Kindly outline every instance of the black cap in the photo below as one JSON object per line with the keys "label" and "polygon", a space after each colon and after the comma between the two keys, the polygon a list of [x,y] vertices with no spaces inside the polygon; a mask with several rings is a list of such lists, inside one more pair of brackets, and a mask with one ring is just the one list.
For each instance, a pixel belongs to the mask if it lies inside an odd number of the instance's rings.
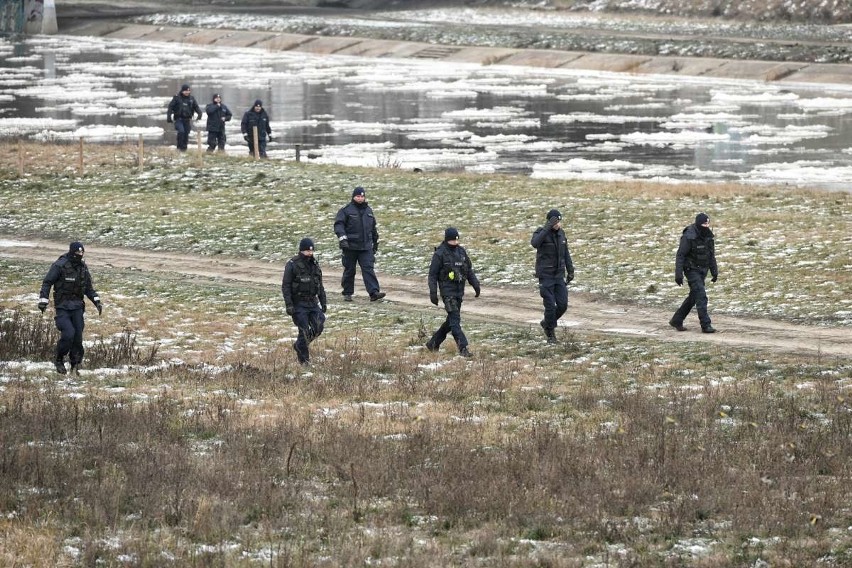
{"label": "black cap", "polygon": [[701,212],[696,215],[695,222],[696,225],[702,225],[705,223],[709,222],[709,216],[705,213]]}
{"label": "black cap", "polygon": [[555,209],[551,209],[547,214],[547,220],[549,220],[554,217],[561,220],[562,216],[560,212],[559,211]]}
{"label": "black cap", "polygon": [[455,240],[459,238],[459,232],[456,228],[452,227],[445,228],[444,240],[447,241],[451,240]]}
{"label": "black cap", "polygon": [[69,252],[71,253],[84,252],[84,246],[82,242],[76,241],[75,242],[71,242],[69,246]]}
{"label": "black cap", "polygon": [[352,197],[354,197],[358,195],[365,195],[365,191],[363,187],[359,186],[353,190]]}
{"label": "black cap", "polygon": [[191,90],[191,88],[189,84],[183,84],[181,87],[180,91],[182,92],[187,90]]}
{"label": "black cap", "polygon": [[307,250],[314,250],[314,241],[308,237],[301,239],[299,246],[299,251],[301,252]]}
{"label": "black cap", "polygon": [[211,100],[215,100],[217,98],[221,98],[219,93],[214,93],[212,96]]}
{"label": "black cap", "polygon": [[254,103],[254,106],[263,106],[262,100],[260,99],[256,99]]}

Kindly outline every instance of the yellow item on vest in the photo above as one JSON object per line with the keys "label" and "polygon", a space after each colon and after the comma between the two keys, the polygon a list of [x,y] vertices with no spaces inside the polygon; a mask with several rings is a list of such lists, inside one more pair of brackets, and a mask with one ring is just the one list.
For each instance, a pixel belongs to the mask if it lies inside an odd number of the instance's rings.
{"label": "yellow item on vest", "polygon": [[455,279],[455,275],[454,271],[450,271],[448,275],[449,280],[453,280]]}

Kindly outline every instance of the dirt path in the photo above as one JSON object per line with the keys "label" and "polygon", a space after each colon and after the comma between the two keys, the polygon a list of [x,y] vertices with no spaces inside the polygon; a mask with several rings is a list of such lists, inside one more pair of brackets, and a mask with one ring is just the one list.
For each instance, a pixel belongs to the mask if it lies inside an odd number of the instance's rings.
{"label": "dirt path", "polygon": [[[569,293],[569,311],[560,322],[563,326],[618,335],[646,336],[658,340],[675,342],[701,341],[717,347],[727,346],[812,355],[820,354],[848,358],[852,357],[852,328],[824,328],[792,324],[771,320],[714,315],[714,326],[721,331],[712,335],[701,334],[694,314],[687,321],[688,332],[680,333],[667,326],[671,311],[652,308],[631,306],[627,307],[592,300],[580,293]],[[283,265],[250,259],[241,259],[218,256],[214,257],[109,247],[92,246],[87,251],[87,262],[93,268],[131,269],[147,272],[228,280],[280,288]],[[503,287],[484,287],[480,298],[466,300],[464,310],[466,319],[479,319],[526,326],[536,326],[541,318],[541,305],[537,292]],[[388,295],[384,301],[404,309],[431,308],[425,282],[419,278],[395,277],[379,273],[382,288]],[[30,240],[0,240],[0,258],[44,262],[46,267],[65,250],[66,242]],[[329,300],[332,305],[339,301],[338,285],[341,270],[327,264],[323,267],[329,287]],[[356,301],[367,302],[359,277],[356,281]]]}

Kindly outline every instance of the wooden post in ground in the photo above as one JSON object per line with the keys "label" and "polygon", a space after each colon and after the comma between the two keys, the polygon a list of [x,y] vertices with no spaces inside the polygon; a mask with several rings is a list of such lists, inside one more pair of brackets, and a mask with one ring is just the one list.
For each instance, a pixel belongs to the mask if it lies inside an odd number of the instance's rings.
{"label": "wooden post in ground", "polygon": [[84,175],[84,140],[82,136],[79,139],[79,149],[78,172],[81,177]]}
{"label": "wooden post in ground", "polygon": [[22,143],[21,139],[18,139],[18,156],[19,176],[22,177],[24,176],[24,152]]}
{"label": "wooden post in ground", "polygon": [[252,129],[252,134],[254,146],[253,145],[254,153],[253,151],[255,160],[259,160],[259,147],[258,130],[256,125]]}
{"label": "wooden post in ground", "polygon": [[296,162],[300,162],[300,153],[301,145],[296,143],[295,148],[295,160]]}
{"label": "wooden post in ground", "polygon": [[202,143],[202,133],[199,129],[197,132],[198,160],[198,165],[199,169],[203,168],[203,159],[204,155]]}
{"label": "wooden post in ground", "polygon": [[140,133],[138,141],[138,156],[137,158],[139,173],[142,173],[144,170],[144,146],[143,135]]}

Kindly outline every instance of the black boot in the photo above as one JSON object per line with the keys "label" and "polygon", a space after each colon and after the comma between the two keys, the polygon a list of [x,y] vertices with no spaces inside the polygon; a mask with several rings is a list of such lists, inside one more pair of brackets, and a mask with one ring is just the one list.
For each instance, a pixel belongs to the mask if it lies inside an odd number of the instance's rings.
{"label": "black boot", "polygon": [[544,319],[540,321],[540,325],[543,329],[545,333],[546,337],[546,342],[549,344],[553,344],[557,343],[557,337],[556,339],[555,329],[549,328],[546,326],[546,322]]}
{"label": "black boot", "polygon": [[67,374],[67,370],[65,366],[64,361],[63,359],[57,359],[53,362],[55,363],[55,368],[58,373],[63,375]]}

